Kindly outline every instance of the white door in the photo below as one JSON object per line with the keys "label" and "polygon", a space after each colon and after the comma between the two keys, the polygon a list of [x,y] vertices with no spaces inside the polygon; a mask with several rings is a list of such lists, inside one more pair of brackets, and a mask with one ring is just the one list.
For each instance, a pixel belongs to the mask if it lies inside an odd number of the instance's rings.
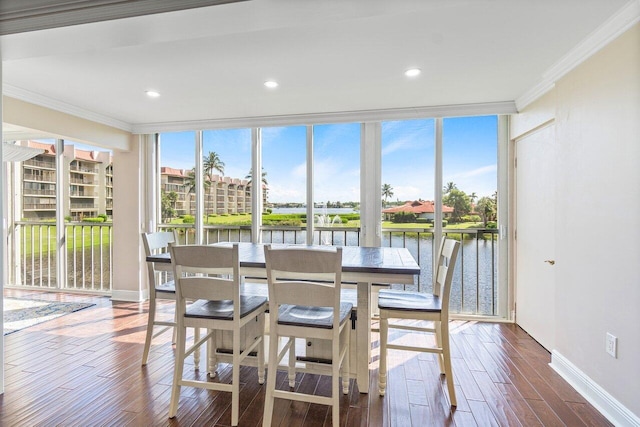
{"label": "white door", "polygon": [[554,271],[555,255],[555,158],[554,125],[551,124],[516,141],[516,303],[516,322],[550,352],[555,346],[555,276]]}

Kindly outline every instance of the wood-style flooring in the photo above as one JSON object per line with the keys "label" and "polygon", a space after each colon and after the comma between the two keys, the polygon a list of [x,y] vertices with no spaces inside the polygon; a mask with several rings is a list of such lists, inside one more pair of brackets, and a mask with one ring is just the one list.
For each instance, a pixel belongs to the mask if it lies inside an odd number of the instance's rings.
{"label": "wood-style flooring", "polygon": [[[174,355],[170,332],[155,338],[147,367],[140,366],[146,325],[146,303],[116,303],[106,297],[14,290],[5,290],[5,296],[48,300],[94,302],[95,306],[5,336],[5,393],[0,398],[0,426],[230,426],[230,394],[183,387],[177,417],[169,421],[168,414]],[[459,405],[454,411],[449,406],[444,379],[440,378],[435,356],[390,350],[387,396],[381,398],[377,392],[377,334],[374,333],[374,362],[370,365],[371,387],[369,394],[361,394],[353,380],[350,394],[341,397],[340,426],[604,426],[612,425],[548,366],[550,354],[516,325],[458,321],[451,324],[454,374]],[[326,406],[275,400],[274,426],[331,426],[331,411]],[[260,426],[264,399],[264,386],[258,384],[256,368],[243,367],[241,371],[240,426]],[[308,392],[329,395],[330,377],[299,373],[298,387]],[[230,370],[226,364],[220,373],[221,382],[230,377]],[[278,384],[288,388],[284,372],[278,372]],[[165,304],[161,309],[167,317],[171,317],[171,305]],[[189,366],[184,369],[195,377],[204,375]]]}

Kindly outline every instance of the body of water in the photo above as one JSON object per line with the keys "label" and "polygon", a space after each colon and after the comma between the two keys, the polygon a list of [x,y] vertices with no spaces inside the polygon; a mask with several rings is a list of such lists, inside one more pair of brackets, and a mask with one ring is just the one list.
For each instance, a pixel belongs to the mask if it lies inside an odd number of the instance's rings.
{"label": "body of water", "polygon": [[[314,208],[314,214],[319,215],[325,214],[326,215],[339,215],[343,214],[360,213],[352,208]],[[299,214],[306,213],[306,207],[300,208],[272,208],[272,214]]]}

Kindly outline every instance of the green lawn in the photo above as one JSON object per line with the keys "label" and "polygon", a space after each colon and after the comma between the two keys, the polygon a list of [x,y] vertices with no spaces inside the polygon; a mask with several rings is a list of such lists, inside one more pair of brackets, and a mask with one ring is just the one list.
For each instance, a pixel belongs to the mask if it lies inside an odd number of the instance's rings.
{"label": "green lawn", "polygon": [[[42,253],[52,252],[56,251],[56,225],[42,225],[26,226],[22,225],[24,234],[21,237],[20,243],[23,255],[39,254],[42,247]],[[93,224],[84,226],[74,225],[67,225],[67,234],[66,239],[68,252],[72,252],[73,248],[87,248],[91,246],[97,247],[101,245],[108,246],[110,243],[110,227],[102,226],[98,226]]]}

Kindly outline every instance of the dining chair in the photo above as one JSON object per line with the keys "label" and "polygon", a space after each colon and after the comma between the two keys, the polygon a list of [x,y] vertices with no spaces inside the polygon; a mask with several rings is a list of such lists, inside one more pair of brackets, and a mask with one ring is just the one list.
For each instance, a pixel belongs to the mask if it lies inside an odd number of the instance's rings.
{"label": "dining chair", "polygon": [[[342,248],[313,249],[308,247],[292,247],[276,248],[266,245],[264,249],[267,273],[270,312],[269,319],[269,352],[267,384],[263,420],[263,426],[270,426],[273,414],[274,399],[278,398],[332,406],[333,426],[339,426],[339,377],[342,376],[342,392],[348,395],[349,387],[349,368],[350,316],[353,306],[349,303],[341,301]],[[297,362],[313,365],[317,369],[322,366],[332,375],[331,397],[310,395],[295,389],[295,371]],[[296,338],[324,340],[331,343],[331,358],[312,361],[304,357],[296,357]],[[276,390],[276,370],[288,351],[288,375],[290,390]],[[280,337],[286,340],[284,347],[280,350]]]}
{"label": "dining chair", "polygon": [[[157,304],[157,300],[176,300],[176,294],[175,285],[173,280],[163,281],[172,270],[171,265],[166,263],[159,263],[147,262],[148,275],[149,279],[149,310],[146,334],[142,360],[142,366],[147,364],[151,343],[154,338],[170,329],[174,332],[173,341],[174,343],[176,338],[175,327],[175,316],[173,321],[156,320]],[[142,239],[146,257],[162,252],[167,252],[169,245],[175,242],[174,235],[172,232],[155,232],[151,233],[142,233]],[[164,327],[154,335],[154,326],[164,326]]]}
{"label": "dining chair", "polygon": [[[381,290],[378,300],[378,305],[380,313],[380,352],[379,375],[379,394],[384,397],[387,383],[387,350],[394,349],[433,353],[437,354],[438,362],[441,374],[445,375],[451,406],[457,406],[452,372],[449,333],[449,300],[451,285],[455,264],[460,243],[454,240],[443,238],[438,253],[435,275],[434,290],[432,294],[394,290]],[[415,346],[388,342],[389,329],[395,329],[436,334],[434,347]],[[433,322],[432,327],[420,326],[397,323],[389,323],[389,319],[407,319]]]}
{"label": "dining chair", "polygon": [[[238,425],[239,412],[240,366],[245,359],[256,352],[258,361],[258,380],[261,385],[264,381],[264,316],[267,306],[267,298],[262,296],[245,296],[241,294],[242,278],[239,271],[238,244],[230,246],[188,245],[170,247],[172,263],[176,284],[177,304],[177,341],[174,373],[169,413],[170,418],[175,417],[177,412],[181,386],[197,387],[212,390],[231,392],[231,426]],[[205,343],[214,343],[216,336],[216,332],[227,331],[232,334],[232,375],[231,384],[183,378],[184,360]],[[187,349],[186,344],[186,327],[206,328],[209,332]],[[257,331],[246,346],[240,334],[250,330]],[[258,322],[259,328],[247,328],[254,322]],[[188,300],[193,302],[187,306]]]}

